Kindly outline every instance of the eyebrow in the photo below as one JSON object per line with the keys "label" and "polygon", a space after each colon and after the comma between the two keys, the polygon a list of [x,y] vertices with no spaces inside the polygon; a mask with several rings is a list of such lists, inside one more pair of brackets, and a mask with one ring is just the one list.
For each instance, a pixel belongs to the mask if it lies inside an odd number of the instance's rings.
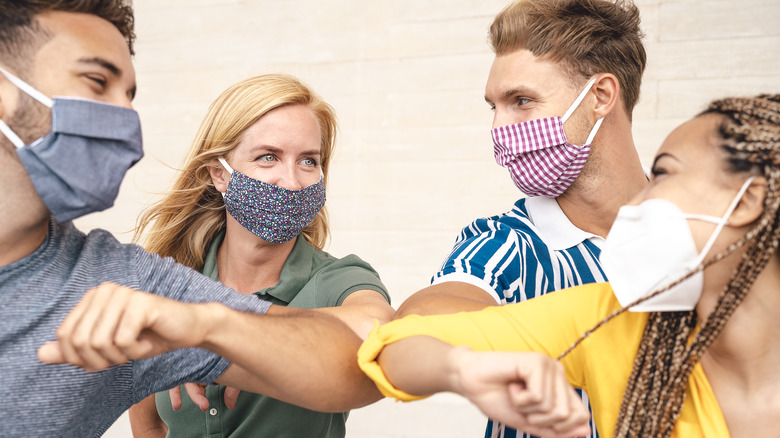
{"label": "eyebrow", "polygon": [[[514,96],[519,94],[532,95],[536,94],[531,88],[524,86],[518,86],[509,89],[505,91],[499,96],[499,100],[505,100],[509,99]],[[487,95],[484,96],[485,101],[489,104],[495,103],[489,99]]]}
{"label": "eyebrow", "polygon": [[[258,144],[260,145],[253,146],[249,149],[250,153],[254,153],[258,151],[265,151],[276,154],[285,153],[284,149],[274,146],[262,144]],[[302,151],[301,155],[310,156],[321,156],[321,149],[311,149],[311,150]]]}
{"label": "eyebrow", "polygon": [[[103,68],[107,70],[112,74],[117,77],[121,77],[123,73],[122,70],[113,63],[112,62],[100,57],[94,57],[90,58],[81,58],[77,60],[78,63],[85,64],[98,65]],[[129,90],[131,99],[133,99],[136,95],[137,90],[137,86],[133,84],[133,87]]]}
{"label": "eyebrow", "polygon": [[655,158],[651,167],[651,168],[655,168],[656,165],[658,161],[662,158],[667,157],[674,160],[679,161],[677,158],[672,155],[668,153],[662,153],[655,157]]}

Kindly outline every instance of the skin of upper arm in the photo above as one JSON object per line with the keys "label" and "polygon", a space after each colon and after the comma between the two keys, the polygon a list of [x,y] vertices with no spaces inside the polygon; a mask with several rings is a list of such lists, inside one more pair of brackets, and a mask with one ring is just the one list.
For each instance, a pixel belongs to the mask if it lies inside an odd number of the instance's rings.
{"label": "skin of upper arm", "polygon": [[167,433],[167,427],[160,417],[156,408],[154,393],[130,408],[128,412],[131,426],[131,430],[134,438],[164,438]]}
{"label": "skin of upper arm", "polygon": [[463,282],[451,281],[430,286],[418,291],[401,304],[393,319],[398,319],[411,314],[424,315],[447,314],[465,311],[473,311],[480,310],[486,307],[497,305],[496,301],[489,293],[474,285]]}
{"label": "skin of upper arm", "polygon": [[344,299],[341,306],[315,309],[313,309],[322,312],[327,313],[339,319],[352,329],[361,339],[365,339],[373,327],[376,320],[380,326],[390,320],[394,314],[394,310],[383,296],[379,292],[372,290],[360,290],[352,293]]}

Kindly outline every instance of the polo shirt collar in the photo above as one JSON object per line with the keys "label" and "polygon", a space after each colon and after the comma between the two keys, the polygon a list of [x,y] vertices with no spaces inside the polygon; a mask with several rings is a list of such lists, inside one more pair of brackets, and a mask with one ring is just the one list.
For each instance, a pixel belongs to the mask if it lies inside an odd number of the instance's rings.
{"label": "polo shirt collar", "polygon": [[587,240],[591,240],[595,244],[600,247],[605,240],[601,237],[585,231],[572,224],[560,207],[556,199],[541,196],[525,198],[526,210],[540,237],[550,249],[561,251],[575,246]]}
{"label": "polo shirt collar", "polygon": [[[314,248],[302,237],[298,236],[294,246],[283,266],[279,281],[276,285],[256,291],[255,294],[263,298],[268,295],[289,304],[307,283],[311,275]],[[224,238],[225,230],[221,230],[214,238],[206,255],[201,273],[214,280],[219,281],[217,262],[217,252]]]}

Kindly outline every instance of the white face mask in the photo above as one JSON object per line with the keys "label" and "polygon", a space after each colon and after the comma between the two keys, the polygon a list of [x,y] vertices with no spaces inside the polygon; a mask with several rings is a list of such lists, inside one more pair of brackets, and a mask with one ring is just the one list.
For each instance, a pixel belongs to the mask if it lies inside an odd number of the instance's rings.
{"label": "white face mask", "polygon": [[[625,306],[678,280],[701,265],[740,200],[754,178],[750,177],[744,184],[722,217],[690,214],[685,214],[672,202],[662,199],[650,199],[637,206],[622,206],[606,239],[606,243],[600,257],[600,261],[620,305]],[[702,293],[703,281],[702,272],[698,272],[679,284],[653,298],[631,307],[629,311],[640,312],[690,311],[694,309]],[[693,237],[687,223],[689,219],[710,222],[717,225],[701,252],[697,251]]]}

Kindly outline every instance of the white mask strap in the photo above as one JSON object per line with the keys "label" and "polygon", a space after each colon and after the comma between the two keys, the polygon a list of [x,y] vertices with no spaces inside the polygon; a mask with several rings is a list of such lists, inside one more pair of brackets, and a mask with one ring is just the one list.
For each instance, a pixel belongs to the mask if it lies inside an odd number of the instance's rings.
{"label": "white mask strap", "polygon": [[42,93],[27,83],[9,72],[1,67],[0,66],[0,71],[9,81],[31,97],[49,108],[53,107],[53,102],[51,98]]}
{"label": "white mask strap", "polygon": [[16,148],[20,148],[25,146],[24,141],[17,135],[11,129],[4,121],[0,120],[0,130]]}
{"label": "white mask strap", "polygon": [[600,127],[602,123],[604,118],[603,117],[599,119],[598,119],[591,131],[585,143],[583,143],[587,145],[591,144]]}
{"label": "white mask strap", "polygon": [[231,166],[228,165],[228,164],[225,159],[221,157],[217,159],[219,160],[219,161],[226,170],[232,175],[234,171]]}
{"label": "white mask strap", "polygon": [[[694,268],[702,263],[707,254],[710,250],[721,231],[728,221],[728,219],[733,212],[751,183],[755,178],[755,176],[750,176],[745,182],[722,217],[717,221],[717,225],[695,262],[690,268]],[[697,215],[688,215],[691,216],[699,216]],[[699,217],[691,217],[697,219]],[[708,216],[702,216],[703,218]]]}
{"label": "white mask strap", "polygon": [[596,78],[592,78],[587,84],[583,90],[575,100],[571,106],[561,118],[562,122],[566,122],[566,121],[572,114],[577,108],[581,102],[585,97],[595,82]]}

